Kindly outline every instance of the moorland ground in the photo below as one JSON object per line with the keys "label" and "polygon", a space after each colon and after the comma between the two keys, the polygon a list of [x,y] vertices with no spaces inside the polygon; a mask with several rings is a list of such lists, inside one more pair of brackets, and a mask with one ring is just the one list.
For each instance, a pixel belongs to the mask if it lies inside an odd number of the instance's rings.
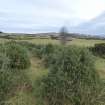
{"label": "moorland ground", "polygon": [[[31,63],[31,67],[26,70],[25,73],[26,75],[29,79],[32,85],[33,84],[34,84],[36,80],[37,83],[38,78],[40,78],[45,75],[47,75],[48,71],[48,69],[47,69],[43,66],[43,62],[38,58],[34,56],[29,52],[29,55]],[[36,100],[33,94],[34,93],[26,90],[25,90],[23,86],[20,86],[22,87],[18,90],[17,88],[15,96],[11,97],[7,102],[7,103],[11,103],[11,105],[37,105],[35,104],[37,99]],[[43,39],[31,37],[30,39],[27,39],[27,35],[25,38],[25,36],[21,38],[19,38],[19,37],[15,39],[16,38],[12,39],[8,39],[0,38],[0,43],[4,43],[9,41],[14,40],[18,42],[23,42],[23,41],[39,45],[42,44],[52,44],[56,45],[58,44],[59,46],[60,42],[59,40],[53,40],[49,38],[47,39]],[[74,38],[74,39],[71,40],[73,41],[69,41],[68,40],[67,45],[74,45],[82,47],[89,47],[93,46],[98,43],[105,43],[105,40],[94,40],[78,39]],[[95,67],[96,69],[99,73],[101,77],[105,79],[105,59],[98,57],[96,57],[95,60]]]}

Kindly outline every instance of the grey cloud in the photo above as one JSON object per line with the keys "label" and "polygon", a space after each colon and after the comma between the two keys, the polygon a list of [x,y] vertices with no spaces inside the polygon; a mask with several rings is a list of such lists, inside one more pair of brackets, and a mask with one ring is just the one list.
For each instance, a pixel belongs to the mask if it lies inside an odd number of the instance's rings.
{"label": "grey cloud", "polygon": [[[28,30],[32,31],[33,29],[37,31],[46,30],[44,31],[49,30],[47,31],[51,30],[51,26],[53,31],[55,29],[58,27],[62,27],[60,26],[67,24],[67,26],[70,22],[71,26],[74,22],[76,25],[79,21],[79,19],[75,18],[74,12],[72,8],[73,5],[73,0],[6,0],[0,0],[1,4],[0,5],[0,29],[2,29],[6,31],[16,31],[16,29],[24,32],[24,31]],[[72,4],[68,4],[70,3],[70,1],[72,2]],[[67,1],[68,3],[65,2]]]}

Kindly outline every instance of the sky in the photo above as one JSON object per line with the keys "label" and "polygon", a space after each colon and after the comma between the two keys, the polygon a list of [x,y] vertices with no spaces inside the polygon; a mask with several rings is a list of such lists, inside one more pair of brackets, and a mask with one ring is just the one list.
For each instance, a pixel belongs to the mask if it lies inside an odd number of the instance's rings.
{"label": "sky", "polygon": [[43,32],[58,30],[61,26],[73,27],[77,26],[82,23],[90,20],[96,17],[105,11],[105,0],[0,0],[0,27],[1,31],[10,32],[27,32],[31,33],[36,32]]}

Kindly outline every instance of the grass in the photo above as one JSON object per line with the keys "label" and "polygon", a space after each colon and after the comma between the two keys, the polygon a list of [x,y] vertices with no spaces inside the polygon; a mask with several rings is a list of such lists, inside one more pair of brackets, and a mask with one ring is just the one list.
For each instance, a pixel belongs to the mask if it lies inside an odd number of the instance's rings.
{"label": "grass", "polygon": [[[70,45],[74,45],[81,46],[85,47],[94,46],[94,44],[101,43],[105,43],[105,41],[103,40],[93,40],[79,39],[75,39],[75,37],[72,41],[68,41],[67,44]],[[26,40],[22,40],[20,41],[25,41],[30,42],[36,44],[50,44],[48,43],[55,44],[60,44],[60,41],[58,40],[53,40],[49,38],[50,39],[44,39],[36,38],[32,38],[34,39]]]}
{"label": "grass", "polygon": [[41,60],[35,57],[31,56],[31,67],[27,72],[26,71],[27,75],[32,83],[32,86],[34,82],[39,78],[40,78],[48,73],[48,70],[45,68],[44,67]]}
{"label": "grass", "polygon": [[[103,40],[93,40],[79,39],[75,39],[75,37],[72,41],[68,41],[67,45],[68,44],[69,45],[73,45],[85,47],[94,46],[94,44],[101,43],[105,43],[105,41]],[[55,44],[60,44],[60,41],[58,40],[53,40],[49,38],[47,39],[43,39],[32,37],[29,39],[28,40],[26,36],[26,39],[22,35],[22,40],[17,40],[20,41],[24,41],[29,42],[35,44],[50,44],[48,43]],[[34,77],[38,75],[38,71],[39,72],[41,72],[39,74],[43,74],[43,71],[45,70],[39,70],[44,68],[39,68],[36,66],[40,65],[40,61],[37,60],[39,59],[33,58],[35,59],[31,58],[31,61],[32,65],[31,69],[29,73],[29,75],[31,75],[35,74],[35,76],[31,79],[36,78]],[[97,56],[96,63],[96,68],[101,71],[102,70],[104,70],[105,66],[105,60],[98,57]],[[2,39],[1,37],[0,42],[0,43],[4,43],[4,42],[9,40],[5,39]],[[25,40],[23,40],[24,38]],[[36,63],[38,64],[35,64]]]}
{"label": "grass", "polygon": [[[15,96],[5,103],[10,103],[9,104],[10,105],[35,105],[35,100],[33,96],[31,96],[33,95],[24,91],[20,91],[18,92],[17,92],[16,96]],[[7,105],[8,105],[8,104],[7,104]]]}
{"label": "grass", "polygon": [[92,40],[80,39],[73,39],[73,41],[69,41],[68,44],[73,45],[81,46],[86,47],[93,46],[98,43],[105,43],[105,41],[103,40]]}
{"label": "grass", "polygon": [[[32,65],[30,69],[29,70],[28,69],[26,73],[29,79],[31,80],[33,86],[35,84],[35,80],[36,82],[38,78],[40,78],[48,73],[48,70],[43,67],[42,61],[35,57],[31,57],[31,63]],[[17,92],[16,96],[12,97],[8,102],[9,103],[11,103],[11,105],[37,105],[35,100],[36,100],[33,94],[33,93],[22,90],[21,91],[17,91]],[[97,56],[95,66],[102,78],[105,78],[105,60],[98,57]]]}
{"label": "grass", "polygon": [[[32,56],[33,55],[30,55],[31,65],[30,69],[28,70],[26,70],[26,74],[29,79],[30,80],[32,85],[34,85],[35,81],[37,81],[38,78],[40,78],[48,73],[48,70],[45,68],[44,67],[41,60],[37,58]],[[34,97],[32,92],[28,92],[23,90],[22,88],[21,91],[19,90],[15,93],[18,93],[13,97],[11,97],[7,103],[11,103],[11,105],[36,105],[35,102],[35,97]],[[73,39],[73,40],[68,42],[68,45],[74,45],[86,47],[90,46],[94,46],[94,44],[99,43],[105,43],[105,41],[103,40],[94,40],[78,39]],[[101,77],[105,79],[105,59],[104,59],[97,57],[96,56],[95,62],[95,66],[101,76]],[[21,41],[25,41],[30,42],[36,44],[49,44],[47,43],[56,44],[60,44],[59,40],[43,39],[36,38],[38,39],[32,38],[34,39],[22,40],[18,40]],[[8,40],[4,39],[0,39],[0,43],[6,43],[4,42]]]}
{"label": "grass", "polygon": [[[44,39],[39,38],[41,37],[27,36],[23,35],[25,36],[21,36],[17,34],[16,36],[12,36],[9,38],[13,38],[15,41],[15,39],[19,41],[25,41],[30,42],[36,44],[50,44],[48,43],[55,44],[60,44],[60,41],[58,40],[52,40],[52,39],[48,37]],[[87,47],[90,46],[94,46],[94,44],[99,43],[105,43],[105,40],[97,40],[89,39],[91,40],[85,39],[79,39],[73,38],[73,40],[72,41],[68,41],[68,43],[66,44],[70,45],[74,45]],[[0,43],[4,43],[5,41],[12,40],[10,39],[0,38]]]}
{"label": "grass", "polygon": [[30,43],[37,44],[50,44],[48,43],[55,44],[59,44],[59,41],[58,40],[46,39],[34,38],[33,39],[27,40],[21,40],[23,41],[32,42]]}
{"label": "grass", "polygon": [[4,43],[10,40],[7,39],[1,38],[0,38],[0,43]]}

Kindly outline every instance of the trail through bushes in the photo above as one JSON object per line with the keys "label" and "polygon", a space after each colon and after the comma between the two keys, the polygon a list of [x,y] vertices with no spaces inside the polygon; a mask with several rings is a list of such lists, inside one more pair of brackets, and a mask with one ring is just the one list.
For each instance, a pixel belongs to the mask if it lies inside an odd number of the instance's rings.
{"label": "trail through bushes", "polygon": [[[52,44],[44,45],[35,45],[30,43],[24,42],[16,42],[12,41],[0,46],[0,85],[1,83],[0,90],[0,100],[4,101],[9,98],[9,94],[7,94],[12,92],[10,91],[15,89],[13,88],[18,86],[16,85],[21,85],[25,82],[29,83],[27,78],[25,74],[24,75],[24,70],[29,68],[30,66],[30,62],[27,50],[33,55],[31,56],[35,56],[42,60],[45,67],[49,69],[48,74],[43,76],[36,81],[35,80],[35,84],[32,85],[32,90],[34,95],[35,93],[35,98],[38,105],[104,105],[105,103],[105,85],[103,81],[104,80],[101,80],[99,75],[95,69],[94,64],[94,57],[90,51],[86,48],[83,48],[74,46],[70,46],[50,45]],[[18,78],[17,76],[18,73]]]}

